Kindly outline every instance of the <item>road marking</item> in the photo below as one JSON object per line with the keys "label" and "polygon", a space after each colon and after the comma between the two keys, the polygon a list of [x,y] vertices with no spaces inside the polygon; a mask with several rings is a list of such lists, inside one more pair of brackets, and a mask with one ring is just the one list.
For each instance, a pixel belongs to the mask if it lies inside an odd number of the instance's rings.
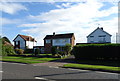
{"label": "road marking", "polygon": [[10,62],[12,63],[8,62],[1,62],[4,63],[13,64],[24,65],[28,65],[26,64],[18,63],[14,63]]}
{"label": "road marking", "polygon": [[110,74],[119,75],[118,73],[114,73],[106,72],[94,71],[98,73]]}
{"label": "road marking", "polygon": [[73,69],[69,68],[69,70],[81,71],[91,71],[89,70],[85,70],[77,69]]}
{"label": "road marking", "polygon": [[4,72],[2,71],[0,71],[0,72]]}
{"label": "road marking", "polygon": [[35,77],[35,79],[38,79],[48,81],[56,81],[54,80],[50,80],[45,78],[39,77]]}
{"label": "road marking", "polygon": [[58,68],[60,67],[49,66],[51,68]]}

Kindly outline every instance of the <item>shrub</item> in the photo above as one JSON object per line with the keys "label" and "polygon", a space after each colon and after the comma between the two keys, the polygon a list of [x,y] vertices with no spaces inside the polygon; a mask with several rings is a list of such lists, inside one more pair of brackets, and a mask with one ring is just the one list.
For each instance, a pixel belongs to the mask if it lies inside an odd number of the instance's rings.
{"label": "shrub", "polygon": [[25,49],[24,52],[25,54],[29,54],[30,52],[30,54],[35,52],[32,50],[34,49]]}
{"label": "shrub", "polygon": [[53,46],[51,49],[51,52],[54,57],[55,53],[56,55],[58,51],[57,48],[57,47]]}
{"label": "shrub", "polygon": [[66,44],[64,47],[64,51],[65,55],[70,55],[70,53],[72,49],[72,45],[70,44]]}
{"label": "shrub", "polygon": [[13,47],[8,45],[2,45],[2,55],[4,56],[11,55],[15,55],[16,54]]}
{"label": "shrub", "polygon": [[40,52],[40,51],[37,47],[37,50],[36,48],[34,52],[35,56],[39,54]]}
{"label": "shrub", "polygon": [[76,59],[92,59],[103,58],[105,60],[110,60],[110,58],[116,59],[114,58],[119,58],[119,51],[118,51],[120,48],[120,44],[81,44],[83,45],[78,45],[74,46],[73,50],[72,51],[72,52],[74,55]]}
{"label": "shrub", "polygon": [[20,55],[24,53],[24,50],[22,49],[15,49],[15,52]]}

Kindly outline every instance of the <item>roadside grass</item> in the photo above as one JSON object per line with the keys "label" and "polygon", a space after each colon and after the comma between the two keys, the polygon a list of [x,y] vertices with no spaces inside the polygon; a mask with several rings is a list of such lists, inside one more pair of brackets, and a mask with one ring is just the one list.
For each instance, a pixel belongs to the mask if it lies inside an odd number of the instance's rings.
{"label": "roadside grass", "polygon": [[81,64],[77,64],[69,63],[71,64],[67,64],[63,65],[63,67],[68,68],[74,68],[87,69],[91,69],[95,70],[96,69],[102,70],[115,71],[119,71],[120,73],[120,67],[116,67],[108,66],[97,65],[93,65]]}
{"label": "roadside grass", "polygon": [[61,58],[46,58],[32,57],[22,57],[18,56],[20,57],[14,56],[5,56],[0,59],[2,61],[16,62],[26,63],[30,64],[35,63],[42,63],[55,60],[59,59]]}
{"label": "roadside grass", "polygon": [[30,64],[37,63],[45,63],[41,61],[39,61],[31,60],[33,61],[29,60],[25,60],[17,59],[2,59],[2,61],[11,62],[24,63]]}

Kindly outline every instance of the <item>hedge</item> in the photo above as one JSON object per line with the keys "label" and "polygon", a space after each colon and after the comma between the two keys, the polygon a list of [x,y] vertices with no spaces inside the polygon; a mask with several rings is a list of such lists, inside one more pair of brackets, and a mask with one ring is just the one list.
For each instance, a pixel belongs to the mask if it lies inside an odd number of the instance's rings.
{"label": "hedge", "polygon": [[120,44],[83,44],[79,45],[74,46],[73,50],[72,51],[72,52],[76,59],[99,59],[110,60],[114,59],[112,60],[118,60],[120,56],[119,53],[120,55],[119,49],[120,51]]}

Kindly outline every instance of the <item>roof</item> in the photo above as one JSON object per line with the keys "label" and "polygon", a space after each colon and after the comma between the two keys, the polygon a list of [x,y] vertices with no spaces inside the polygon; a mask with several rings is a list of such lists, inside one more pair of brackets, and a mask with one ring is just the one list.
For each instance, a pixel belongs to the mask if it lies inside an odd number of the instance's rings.
{"label": "roof", "polygon": [[67,33],[65,34],[61,34],[49,35],[45,35],[47,36],[43,39],[53,39],[66,38],[72,38],[74,35],[74,33]]}
{"label": "roof", "polygon": [[13,41],[19,36],[25,40],[26,41],[33,41],[37,42],[35,39],[30,36],[22,35],[18,34],[14,40]]}
{"label": "roof", "polygon": [[87,38],[97,30],[98,30],[98,29],[102,31],[110,36],[113,36],[102,29],[104,28],[99,28],[99,27],[96,29],[91,33],[87,36]]}

